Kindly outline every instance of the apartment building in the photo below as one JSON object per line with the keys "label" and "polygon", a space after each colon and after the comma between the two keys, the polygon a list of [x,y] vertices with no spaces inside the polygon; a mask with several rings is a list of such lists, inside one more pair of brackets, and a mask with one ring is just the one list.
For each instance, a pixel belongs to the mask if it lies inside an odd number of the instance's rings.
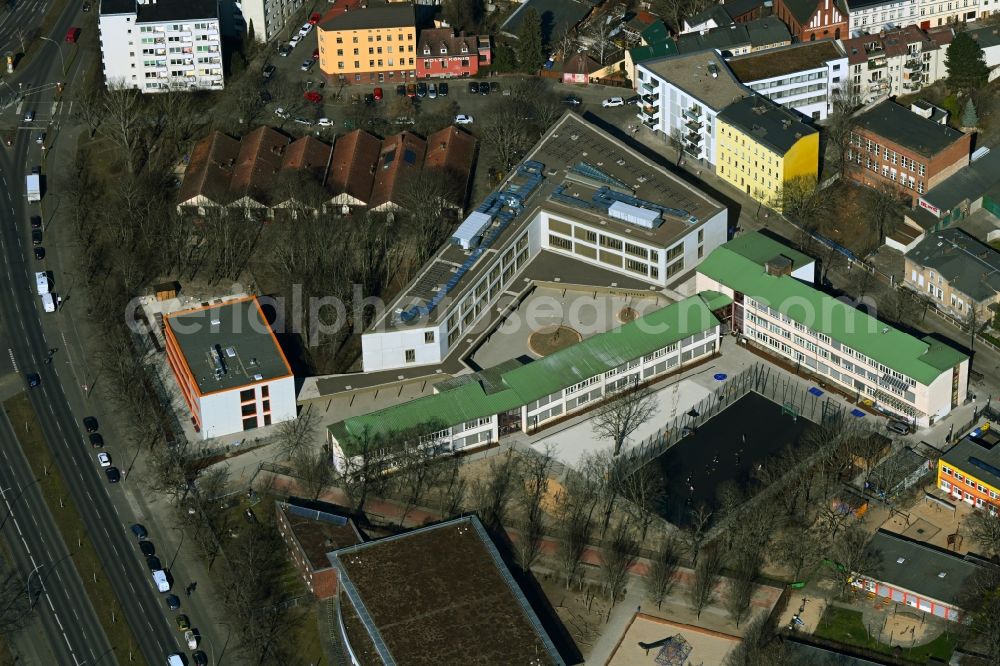
{"label": "apartment building", "polygon": [[168,363],[191,414],[192,421],[204,440],[250,430],[297,418],[297,412],[294,376],[280,346],[263,313],[256,297],[247,297],[209,304],[164,315],[164,332]]}
{"label": "apartment building", "polygon": [[750,94],[715,51],[707,51],[647,61],[637,65],[636,89],[643,100],[637,117],[664,141],[680,146],[687,158],[701,160],[712,166],[716,163],[715,134],[714,129],[716,115],[728,105]]}
{"label": "apartment building", "polygon": [[605,396],[678,372],[719,352],[720,328],[712,310],[725,306],[730,300],[716,293],[703,293],[669,305],[605,333],[594,335],[572,346],[526,363],[516,359],[497,367],[436,383],[431,395],[335,423],[328,428],[328,440],[334,452],[334,464],[344,470],[349,459],[360,455],[357,442],[367,438],[383,446],[400,446],[403,433],[419,432],[421,443],[435,446],[442,454],[469,451],[485,447],[514,432],[531,432],[556,420],[592,408]]}
{"label": "apartment building", "polygon": [[728,59],[727,63],[734,75],[743,85],[785,107],[796,110],[804,116],[816,120],[824,120],[832,110],[833,103],[841,88],[847,75],[847,58],[837,42],[832,40],[823,40],[795,44],[785,47]]}
{"label": "apartment building", "polygon": [[919,26],[923,29],[945,26],[949,24],[965,23],[976,20],[979,13],[980,1],[986,4],[988,0],[919,0]]}
{"label": "apartment building", "polygon": [[917,25],[919,21],[918,12],[919,0],[845,0],[849,17],[848,29],[850,37],[858,37],[867,34],[877,34],[881,32],[888,32],[911,25]]}
{"label": "apartment building", "polygon": [[819,163],[819,131],[802,122],[797,114],[778,105],[759,95],[755,95],[729,105],[718,115],[716,124],[718,159],[715,173],[727,182],[766,205],[780,209],[783,186],[793,179],[806,179],[810,182],[816,182]]}
{"label": "apartment building", "polygon": [[486,35],[468,36],[463,32],[456,36],[451,28],[440,28],[420,31],[416,59],[416,77],[421,78],[447,78],[475,76],[481,67],[488,66],[491,62],[490,38]]}
{"label": "apartment building", "polygon": [[815,265],[811,259],[758,232],[744,234],[714,251],[698,267],[695,289],[717,291],[734,300],[729,313],[715,311],[741,337],[741,341],[811,372],[859,401],[863,400],[881,412],[895,415],[921,426],[933,425],[967,399],[969,357],[931,337],[918,338],[885,324],[849,304],[825,294],[811,286],[815,279]]}
{"label": "apartment building", "polygon": [[846,89],[852,98],[866,104],[888,97],[911,94],[947,76],[946,62],[946,51],[954,36],[952,27],[935,28],[925,31],[913,25],[905,27],[863,35],[842,41],[842,45],[848,59],[849,72],[846,79]]}
{"label": "apartment building", "polygon": [[848,177],[863,184],[875,187],[887,185],[896,189],[915,203],[919,196],[969,164],[972,135],[963,133],[935,120],[917,113],[890,100],[886,100],[862,109],[855,117],[855,123],[851,133],[847,159],[853,163],[846,173]]}
{"label": "apartment building", "polygon": [[684,54],[713,49],[717,50],[725,57],[749,53],[791,44],[791,35],[785,25],[775,17],[767,17],[743,23],[680,34],[675,39],[678,52]]}
{"label": "apartment building", "polygon": [[119,85],[150,93],[178,90],[221,90],[224,86],[220,31],[219,0],[101,0],[98,24],[104,77],[107,85]]}
{"label": "apartment building", "polygon": [[982,561],[971,555],[963,556],[880,528],[873,536],[867,547],[870,567],[855,573],[854,586],[862,591],[950,621],[961,621],[962,611],[960,604],[966,582],[982,567]]}
{"label": "apartment building", "polygon": [[581,274],[579,280],[600,279],[602,284],[630,285],[638,289],[669,286],[681,280],[702,258],[727,239],[727,209],[636,151],[568,111],[529,152],[525,161],[460,224],[451,238],[426,264],[362,336],[363,367],[366,372],[440,363],[463,347],[470,334],[495,315],[494,306],[507,293],[527,288],[520,276],[531,266],[536,276],[549,273],[563,280],[571,269]]}
{"label": "apartment building", "polygon": [[978,322],[990,321],[1000,309],[1000,253],[958,228],[946,228],[926,235],[916,246],[904,255],[904,285],[932,298],[936,307],[961,320],[966,320],[973,309]]}
{"label": "apartment building", "polygon": [[978,508],[996,510],[1000,509],[1000,451],[997,424],[987,421],[974,429],[940,457],[937,469],[937,487],[954,499]]}
{"label": "apartment building", "polygon": [[794,37],[803,42],[825,39],[839,39],[847,35],[847,11],[841,0],[774,0],[772,13],[786,24]]}
{"label": "apartment building", "polygon": [[417,35],[415,14],[413,4],[394,3],[392,4],[363,6],[354,10],[333,15],[332,11],[319,22],[317,29],[321,71],[346,83],[403,83],[416,77],[416,54]]}
{"label": "apartment building", "polygon": [[241,15],[248,35],[252,34],[255,41],[264,43],[276,38],[292,16],[303,6],[303,0],[242,0],[238,3],[234,3],[238,8],[237,13]]}
{"label": "apartment building", "polygon": [[363,543],[364,539],[352,520],[338,513],[338,507],[324,502],[305,500],[293,497],[287,502],[275,501],[276,525],[288,549],[291,561],[309,592],[320,602],[333,597],[337,594],[337,572],[326,555],[333,550]]}

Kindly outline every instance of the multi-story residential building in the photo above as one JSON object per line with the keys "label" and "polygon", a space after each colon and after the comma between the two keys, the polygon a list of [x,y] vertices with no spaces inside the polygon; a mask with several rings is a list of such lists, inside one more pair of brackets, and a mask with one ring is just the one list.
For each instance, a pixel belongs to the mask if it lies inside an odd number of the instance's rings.
{"label": "multi-story residential building", "polygon": [[321,71],[344,82],[404,82],[416,76],[417,40],[416,22],[413,4],[394,4],[363,6],[357,9],[322,19],[317,27]]}
{"label": "multi-story residential building", "polygon": [[894,414],[920,426],[931,425],[965,402],[967,397],[969,356],[931,337],[917,338],[884,323],[864,312],[811,286],[815,279],[815,264],[811,259],[758,232],[744,234],[715,250],[698,266],[695,289],[717,291],[733,299],[729,312],[714,310],[747,343],[814,373],[819,380],[829,382],[860,402],[865,400],[883,413]]}
{"label": "multi-story residential building", "polygon": [[779,106],[763,97],[756,95],[731,104],[721,111],[716,120],[717,163],[716,172],[721,178],[765,205],[781,209],[781,199],[784,185],[795,179],[806,179],[810,182],[816,182],[819,162],[819,131],[802,122],[797,114]]}
{"label": "multi-story residential building", "polygon": [[344,470],[349,460],[360,455],[359,442],[380,442],[379,447],[402,445],[408,433],[444,452],[465,452],[488,446],[513,432],[531,432],[566,416],[592,408],[605,396],[676,373],[717,353],[720,345],[720,327],[711,310],[724,306],[728,299],[717,294],[705,293],[676,302],[610,331],[589,337],[574,345],[525,364],[517,360],[477,373],[463,375],[435,384],[433,394],[333,424],[328,429],[328,439],[334,451],[334,464]]}
{"label": "multi-story residential building", "polygon": [[835,40],[822,40],[814,42],[808,42],[732,58],[726,62],[736,78],[752,90],[785,107],[796,110],[804,116],[816,120],[824,120],[830,112],[847,74],[847,58]]}
{"label": "multi-story residential building", "polygon": [[[995,25],[986,25],[976,28],[967,29],[966,33],[976,41],[982,50],[984,62],[991,71],[990,76],[990,81],[994,80],[1000,73],[997,68],[1000,63],[1000,28]],[[1000,0],[995,0],[999,10],[1000,8]]]}
{"label": "multi-story residential building", "polygon": [[849,16],[849,37],[856,37],[868,34],[877,34],[881,32],[887,32],[911,25],[919,24],[918,9],[919,0],[845,0]]}
{"label": "multi-story residential building", "polygon": [[863,184],[875,187],[886,185],[894,188],[913,202],[922,194],[969,164],[972,134],[964,134],[945,124],[916,113],[889,99],[861,110],[855,117],[847,157],[852,166],[847,171],[848,177]]}
{"label": "multi-story residential building", "polygon": [[716,4],[701,12],[686,18],[682,22],[680,34],[695,32],[703,32],[713,28],[730,26],[730,25],[750,22],[760,18],[765,4],[764,0],[730,0],[727,2]]}
{"label": "multi-story residential building", "polygon": [[919,26],[924,29],[958,23],[964,23],[976,20],[981,0],[919,0]]}
{"label": "multi-story residential building", "polygon": [[144,92],[162,92],[174,90],[221,90],[224,85],[218,0],[166,0],[143,2],[135,0],[102,0],[100,5],[99,28],[104,78],[107,85],[134,88]]}
{"label": "multi-story residential building", "polygon": [[1000,440],[997,434],[999,424],[988,421],[974,429],[940,457],[937,469],[937,487],[956,500],[963,501],[972,506],[982,509],[1000,510],[1000,447],[996,446]]}
{"label": "multi-story residential building", "polygon": [[873,536],[867,547],[869,567],[856,573],[852,584],[858,589],[946,620],[960,621],[962,613],[960,602],[966,582],[983,567],[983,561],[970,555],[963,556],[880,528]]}
{"label": "multi-story residential building", "polygon": [[[992,320],[996,312],[1000,312],[1000,253],[960,229],[948,228],[927,235],[912,249],[905,254],[904,284],[934,300],[935,306],[963,321],[972,316],[981,322]],[[969,315],[974,309],[975,315]]]}
{"label": "multi-story residential building", "polygon": [[524,288],[518,277],[531,266],[535,272],[556,270],[559,265],[586,265],[587,279],[644,289],[673,285],[727,237],[727,209],[655,163],[568,111],[554,124],[511,175],[468,216],[452,236],[361,337],[363,365],[365,372],[441,363],[466,347],[469,334],[495,315],[494,305],[513,289]]}
{"label": "multi-story residential building", "polygon": [[535,666],[562,666],[566,663],[478,517],[468,516],[334,551],[327,555],[339,578],[337,598],[332,605],[331,630],[337,632],[334,662],[354,666],[393,666],[397,664],[448,664],[476,662],[483,664],[519,664]]}
{"label": "multi-story residential building", "polygon": [[637,65],[636,91],[643,97],[638,116],[645,126],[655,131],[663,141],[680,145],[687,158],[702,160],[712,166],[716,162],[714,136],[715,117],[726,106],[750,94],[749,90],[741,84],[718,54],[713,51],[696,53],[647,61]]}
{"label": "multi-story residential building", "polygon": [[847,12],[840,0],[774,0],[773,13],[787,25],[793,36],[804,42],[825,39],[839,39],[847,35]]}
{"label": "multi-story residential building", "polygon": [[422,30],[419,34],[416,61],[416,74],[418,78],[445,77],[443,78],[474,76],[479,72],[480,67],[488,66],[491,62],[490,36],[466,36],[464,32],[456,36],[451,28]]}
{"label": "multi-story residential building", "polygon": [[775,17],[766,17],[749,22],[678,35],[675,39],[679,53],[685,54],[710,49],[715,49],[725,56],[740,55],[791,44],[791,36],[786,26]]}
{"label": "multi-story residential building", "polygon": [[242,17],[248,35],[252,35],[255,41],[262,43],[267,42],[275,38],[286,25],[291,17],[303,6],[303,0],[243,0],[239,3],[233,3],[238,7],[237,11]]}
{"label": "multi-story residential building", "polygon": [[255,429],[293,419],[297,416],[295,380],[289,365],[256,297],[250,296],[164,315],[164,334],[169,365],[191,414],[192,421],[204,439]]}
{"label": "multi-story residential building", "polygon": [[866,104],[887,97],[911,94],[947,76],[947,70],[945,64],[947,47],[955,36],[951,27],[935,28],[925,31],[912,25],[906,27],[855,37],[843,40],[842,45],[847,55],[849,72],[845,89],[851,98]]}

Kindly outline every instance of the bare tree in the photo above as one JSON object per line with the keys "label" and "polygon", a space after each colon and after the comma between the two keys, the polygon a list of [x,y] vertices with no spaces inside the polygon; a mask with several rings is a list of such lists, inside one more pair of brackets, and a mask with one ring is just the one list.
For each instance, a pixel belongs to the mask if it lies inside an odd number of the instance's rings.
{"label": "bare tree", "polygon": [[565,579],[567,590],[576,576],[580,561],[588,545],[592,529],[592,523],[582,504],[573,502],[571,510],[563,514],[559,523],[559,548],[557,554],[560,569]]}
{"label": "bare tree", "polygon": [[703,610],[715,600],[715,590],[722,567],[722,552],[720,548],[714,546],[702,550],[694,571],[694,576],[688,592],[689,602],[699,618]]}
{"label": "bare tree", "polygon": [[609,440],[614,444],[613,455],[617,456],[628,438],[655,415],[659,407],[655,393],[645,386],[640,388],[627,388],[616,393],[597,409],[592,420],[592,428],[595,436]]}
{"label": "bare tree", "polygon": [[964,322],[964,327],[969,335],[969,343],[970,351],[974,350],[976,338],[985,331],[991,325],[991,320],[983,318],[974,303],[970,303]]}
{"label": "bare tree", "polygon": [[488,149],[493,158],[494,166],[505,174],[517,164],[533,143],[534,137],[529,133],[527,124],[531,119],[523,120],[520,114],[511,114],[507,104],[490,107],[476,123],[483,146]]}
{"label": "bare tree", "polygon": [[16,568],[5,566],[0,576],[0,630],[4,635],[8,635],[21,629],[31,620],[34,608],[36,603],[43,592],[41,580],[37,577],[24,581]]}
{"label": "bare tree", "polygon": [[305,449],[317,443],[317,429],[320,419],[319,411],[313,409],[312,404],[307,404],[296,418],[280,423],[276,429],[276,439],[282,456],[287,459],[292,459]]}
{"label": "bare tree", "polygon": [[334,479],[334,469],[329,455],[322,450],[315,452],[307,450],[299,450],[292,459],[295,472],[301,486],[312,500],[316,500],[330,488]]}
{"label": "bare tree", "polygon": [[989,663],[1000,663],[1000,569],[993,565],[981,566],[967,579],[959,593],[959,605],[964,609],[962,625],[968,638],[978,651],[986,657]]}
{"label": "bare tree", "polygon": [[657,605],[657,610],[661,609],[663,601],[669,596],[674,584],[674,579],[679,563],[680,544],[671,536],[663,538],[655,555],[652,560],[649,572],[646,578],[646,588],[647,598]]}
{"label": "bare tree", "polygon": [[814,534],[810,529],[803,527],[789,527],[781,532],[775,541],[770,552],[772,557],[779,563],[791,569],[793,579],[797,581],[801,579],[802,574],[819,561],[821,554],[820,546]]}
{"label": "bare tree", "polygon": [[871,189],[865,208],[866,220],[873,236],[872,242],[875,249],[882,244],[887,234],[891,232],[900,218],[900,211],[902,207],[900,193],[896,188],[887,184]]}
{"label": "bare tree", "polygon": [[840,538],[834,543],[831,555],[835,565],[826,569],[827,573],[831,578],[837,587],[838,597],[847,598],[848,594],[852,589],[854,582],[859,575],[878,576],[878,555],[869,547],[871,536],[860,527],[852,526],[841,534]]}
{"label": "bare tree", "polygon": [[632,517],[634,522],[640,529],[639,542],[645,542],[649,528],[658,517],[655,507],[657,499],[662,497],[660,478],[651,464],[647,464],[627,475],[622,475],[619,492],[627,501],[625,509]]}
{"label": "bare tree", "polygon": [[458,458],[452,457],[446,459],[442,466],[442,476],[443,480],[439,486],[437,494],[440,511],[446,517],[454,516],[459,513],[465,501],[468,488],[467,480],[461,474],[462,461]]}
{"label": "bare tree", "polygon": [[738,642],[726,656],[723,662],[723,666],[793,666],[794,662],[781,641],[774,636],[771,630],[766,613],[761,613],[748,624],[743,636],[743,640]]}
{"label": "bare tree", "polygon": [[497,530],[502,529],[507,521],[509,507],[519,475],[519,460],[514,457],[513,449],[509,449],[504,453],[491,461],[486,479],[475,481],[473,488],[473,495],[483,521],[490,529]]}
{"label": "bare tree", "polygon": [[689,512],[689,520],[687,525],[682,532],[686,547],[693,561],[698,562],[702,546],[706,538],[709,524],[713,514],[706,504],[701,504]]}
{"label": "bare tree", "polygon": [[549,477],[554,460],[551,454],[551,447],[546,447],[543,453],[526,455],[520,466],[521,480],[519,498],[523,514],[521,537],[517,544],[519,564],[523,570],[527,571],[540,555],[544,525],[542,504],[549,490]]}
{"label": "bare tree", "polygon": [[109,136],[119,148],[127,173],[131,174],[135,172],[135,160],[142,134],[141,118],[143,117],[141,95],[138,90],[128,86],[124,79],[108,81],[107,90],[103,97],[104,118]]}
{"label": "bare tree", "polygon": [[95,84],[85,88],[76,98],[75,115],[88,129],[90,138],[93,138],[101,124],[105,114],[104,107],[104,91]]}
{"label": "bare tree", "polygon": [[613,606],[617,603],[623,585],[628,575],[628,570],[634,563],[638,554],[638,545],[633,536],[631,527],[627,521],[621,521],[615,530],[610,542],[603,547],[601,554],[601,568],[606,588]]}
{"label": "bare tree", "polygon": [[579,41],[573,26],[567,24],[561,31],[550,40],[550,44],[554,52],[562,55],[562,59],[564,60],[577,51]]}
{"label": "bare tree", "polygon": [[990,509],[974,509],[965,521],[965,529],[971,538],[981,545],[988,554],[995,555],[1000,554],[1000,512]]}
{"label": "bare tree", "polygon": [[828,115],[824,126],[827,142],[827,149],[831,164],[835,165],[841,178],[845,176],[850,165],[848,154],[852,134],[855,124],[854,112],[860,104],[858,98],[847,91],[847,83],[834,93],[831,111]]}
{"label": "bare tree", "polygon": [[347,439],[343,445],[344,453],[344,469],[341,475],[340,482],[342,487],[352,501],[354,510],[358,513],[363,513],[366,504],[371,495],[380,493],[385,487],[387,482],[386,475],[390,462],[388,455],[388,445],[384,439],[365,428],[359,435]]}
{"label": "bare tree", "polygon": [[598,63],[602,66],[606,65],[620,49],[612,33],[613,27],[610,22],[611,16],[602,16],[592,22],[586,33],[586,40],[589,44],[590,49]]}
{"label": "bare tree", "polygon": [[410,513],[426,496],[430,488],[434,486],[444,469],[438,454],[433,447],[425,446],[409,446],[401,453],[397,460],[399,482],[404,494],[404,508],[399,520],[399,525],[403,526],[406,519]]}
{"label": "bare tree", "polygon": [[725,603],[726,609],[730,617],[738,627],[749,616],[752,597],[755,586],[754,580],[740,576],[728,579],[727,592]]}

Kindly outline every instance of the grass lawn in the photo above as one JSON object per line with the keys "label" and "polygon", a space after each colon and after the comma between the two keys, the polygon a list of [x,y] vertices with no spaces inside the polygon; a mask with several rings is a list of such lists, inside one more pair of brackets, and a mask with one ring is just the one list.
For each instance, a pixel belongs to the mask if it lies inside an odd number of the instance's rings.
{"label": "grass lawn", "polygon": [[[132,657],[130,664],[145,664],[130,627],[123,618],[118,600],[104,572],[98,556],[85,530],[78,510],[70,499],[70,495],[61,474],[55,464],[35,412],[24,392],[4,402],[4,408],[33,471],[40,479],[38,485],[67,547],[100,622],[116,655],[124,662]],[[112,609],[117,609],[116,622],[111,621]],[[60,508],[61,499],[65,507]]]}
{"label": "grass lawn", "polygon": [[[828,605],[815,632],[815,636],[842,643],[865,648],[886,654],[895,654],[895,648],[879,642],[870,636],[862,620],[862,612],[835,606]],[[928,643],[910,648],[904,648],[901,654],[905,659],[924,664],[933,656],[947,663],[955,647],[955,640],[946,633]]]}

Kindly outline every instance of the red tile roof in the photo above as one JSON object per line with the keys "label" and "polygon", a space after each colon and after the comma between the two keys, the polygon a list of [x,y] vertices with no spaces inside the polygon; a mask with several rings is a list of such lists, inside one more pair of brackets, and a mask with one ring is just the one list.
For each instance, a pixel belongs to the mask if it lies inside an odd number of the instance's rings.
{"label": "red tile roof", "polygon": [[303,170],[311,172],[322,178],[332,155],[332,147],[311,136],[306,136],[292,142],[288,147],[282,163],[282,170]]}
{"label": "red tile roof", "polygon": [[860,64],[866,62],[868,57],[866,46],[874,43],[884,50],[887,57],[898,57],[906,54],[910,45],[921,43],[921,52],[934,50],[945,47],[952,41],[953,33],[950,27],[938,28],[925,32],[915,25],[905,27],[874,34],[870,34],[843,40],[842,44],[850,64]]}
{"label": "red tile roof", "polygon": [[[463,33],[456,36],[451,28],[435,28],[421,31],[418,37],[417,56],[424,57],[473,56],[478,53],[478,38],[474,36],[468,36]],[[443,48],[446,53],[441,53]],[[464,45],[465,51],[461,51]],[[425,50],[430,52],[425,54]]]}
{"label": "red tile roof", "polygon": [[366,204],[370,198],[376,165],[381,147],[380,140],[362,129],[358,129],[346,135],[339,137],[334,145],[333,156],[326,184],[328,189],[335,195],[346,194]]}
{"label": "red tile roof", "polygon": [[291,139],[287,136],[271,128],[264,126],[252,131],[243,138],[233,175],[230,184],[230,190],[236,200],[246,195],[259,202],[266,201],[268,193],[282,165],[283,158]]}
{"label": "red tile roof", "polygon": [[454,203],[463,207],[475,159],[476,141],[473,136],[453,126],[449,126],[429,136],[427,140],[424,167],[428,169],[443,169],[454,181],[456,199]]}
{"label": "red tile roof", "polygon": [[562,69],[563,73],[572,74],[576,74],[580,73],[589,74],[602,68],[596,60],[585,54],[576,53],[564,61]]}
{"label": "red tile roof", "polygon": [[375,170],[375,176],[369,206],[374,208],[390,202],[397,203],[396,199],[400,193],[400,184],[407,175],[421,168],[426,150],[426,141],[413,133],[405,132],[386,138],[382,143]]}
{"label": "red tile roof", "polygon": [[191,152],[178,198],[180,202],[186,202],[198,196],[202,196],[220,205],[227,204],[231,199],[229,192],[229,184],[240,147],[240,142],[220,132],[215,131],[197,143]]}

